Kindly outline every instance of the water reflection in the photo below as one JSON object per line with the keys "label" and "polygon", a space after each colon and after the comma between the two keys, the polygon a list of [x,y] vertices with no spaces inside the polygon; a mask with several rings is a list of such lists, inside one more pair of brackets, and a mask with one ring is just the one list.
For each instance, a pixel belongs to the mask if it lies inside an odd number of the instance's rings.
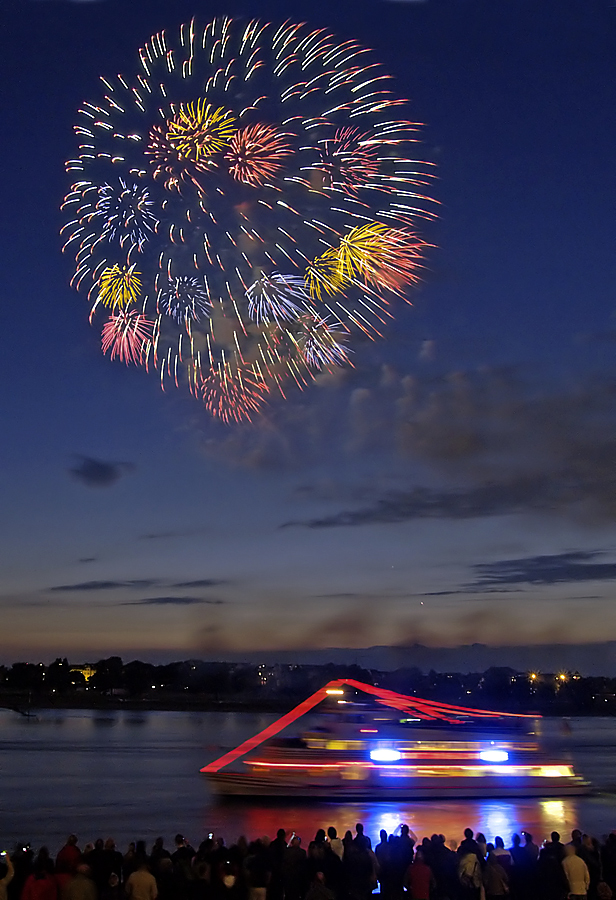
{"label": "water reflection", "polygon": [[[308,841],[319,827],[335,826],[341,834],[361,820],[375,842],[382,827],[391,832],[406,821],[419,837],[437,832],[459,840],[466,826],[483,831],[490,841],[499,833],[507,843],[514,831],[529,830],[539,842],[555,829],[566,835],[577,825],[599,836],[616,826],[616,798],[610,794],[589,798],[440,801],[330,804],[310,801],[286,803],[258,802],[219,803],[211,794],[200,767],[263,728],[276,717],[258,714],[152,712],[116,711],[113,715],[81,710],[37,711],[38,719],[30,721],[14,713],[0,711],[0,767],[3,801],[0,805],[0,846],[19,839],[58,848],[72,830],[85,842],[100,836],[113,835],[121,846],[139,837],[151,842],[159,833],[170,837],[180,830],[196,843],[213,830],[232,842],[242,832],[250,836],[272,834],[280,827],[295,831]],[[616,720],[574,720],[574,731],[568,742],[578,770],[600,787],[611,784],[616,770]],[[542,729],[557,740],[558,724],[546,719]]]}
{"label": "water reflection", "polygon": [[499,834],[507,843],[514,832],[530,831],[538,841],[547,838],[553,829],[566,834],[580,819],[579,798],[550,801],[529,798],[524,800],[499,801],[493,800],[430,801],[391,803],[350,803],[346,804],[308,803],[298,804],[286,803],[250,804],[236,802],[209,807],[202,818],[202,830],[213,830],[229,839],[234,839],[239,833],[237,826],[249,836],[273,834],[281,827],[295,831],[302,836],[304,843],[312,839],[318,828],[334,825],[341,834],[360,820],[375,844],[382,827],[389,833],[395,832],[404,821],[420,838],[435,833],[444,834],[448,840],[461,840],[465,826],[482,831],[490,842]]}

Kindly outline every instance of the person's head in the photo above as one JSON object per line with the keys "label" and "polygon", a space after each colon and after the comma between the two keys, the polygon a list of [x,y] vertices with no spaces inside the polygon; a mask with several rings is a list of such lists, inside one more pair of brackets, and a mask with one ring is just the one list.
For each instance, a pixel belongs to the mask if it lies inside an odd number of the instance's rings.
{"label": "person's head", "polygon": [[113,889],[119,886],[119,877],[116,873],[112,873],[109,877],[108,884],[109,887]]}
{"label": "person's head", "polygon": [[476,842],[485,844],[486,842],[486,838],[484,834],[480,832],[478,832],[476,836]]}
{"label": "person's head", "polygon": [[500,849],[504,849],[504,842],[502,838],[503,837],[497,836],[495,838],[495,847]]}
{"label": "person's head", "polygon": [[515,847],[519,847],[521,843],[521,839],[519,835],[515,832],[512,837],[512,842]]}
{"label": "person's head", "polygon": [[92,852],[94,849],[94,845],[92,842],[88,842],[84,847],[83,854],[85,856]]}
{"label": "person's head", "polygon": [[346,830],[343,840],[343,841],[348,843],[352,841],[352,833],[350,830]]}
{"label": "person's head", "polygon": [[364,831],[364,827],[362,823],[356,823],[356,832],[358,835],[362,835]]}
{"label": "person's head", "polygon": [[185,843],[185,841],[184,837],[181,833],[177,833],[174,839],[174,842],[177,847],[183,847]]}
{"label": "person's head", "polygon": [[286,836],[286,830],[283,828],[279,828],[277,831],[277,839],[281,841],[284,841]]}
{"label": "person's head", "polygon": [[424,863],[425,861],[424,851],[423,851],[422,847],[420,847],[416,850],[414,859],[415,863]]}
{"label": "person's head", "polygon": [[584,834],[582,838],[582,842],[583,846],[589,849],[594,849],[592,838],[587,834]]}
{"label": "person's head", "polygon": [[523,834],[526,844],[528,844],[532,843],[532,834],[524,830]]}
{"label": "person's head", "polygon": [[574,829],[571,833],[572,842],[577,843],[581,842],[582,834],[580,830],[578,829]]}
{"label": "person's head", "polygon": [[333,840],[337,838],[337,832],[335,827],[331,826],[329,826],[327,832],[327,834],[330,840]]}
{"label": "person's head", "polygon": [[76,867],[76,874],[84,878],[89,878],[91,875],[91,871],[90,867],[86,864],[82,863]]}
{"label": "person's head", "polygon": [[163,857],[158,863],[158,868],[159,872],[163,875],[167,875],[173,872],[173,864],[172,860],[168,857]]}
{"label": "person's head", "polygon": [[301,845],[301,837],[297,835],[296,835],[292,838],[290,846],[295,847],[300,847]]}
{"label": "person's head", "polygon": [[140,870],[144,870],[148,869],[148,860],[146,856],[145,855],[141,856],[141,854],[138,858],[138,869]]}
{"label": "person's head", "polygon": [[406,824],[402,824],[400,829],[401,833],[401,836],[406,837],[404,838],[408,837],[409,833],[409,826]]}
{"label": "person's head", "polygon": [[314,875],[313,881],[316,883],[323,884],[325,880],[324,873],[321,871],[316,871]]}
{"label": "person's head", "polygon": [[105,840],[104,849],[110,851],[108,850],[114,851],[116,847],[115,841],[113,838],[109,837]]}
{"label": "person's head", "polygon": [[78,837],[74,834],[70,834],[67,839],[66,844],[69,846],[76,846],[78,842]]}
{"label": "person's head", "polygon": [[98,850],[102,850],[104,847],[104,842],[102,838],[99,838],[95,840],[94,849]]}
{"label": "person's head", "polygon": [[144,840],[140,840],[136,842],[135,853],[140,857],[147,857],[146,844]]}
{"label": "person's head", "polygon": [[464,836],[466,840],[472,840],[474,835],[473,829],[467,828],[464,831]]}
{"label": "person's head", "polygon": [[154,846],[154,850],[162,850],[164,846],[164,839],[161,835],[155,839]]}
{"label": "person's head", "polygon": [[488,855],[492,854],[493,856],[495,848],[495,847],[493,843],[487,843],[486,846],[486,852]]}
{"label": "person's head", "polygon": [[565,848],[565,852],[566,856],[575,856],[576,854],[576,849],[574,845],[570,844],[568,844]]}
{"label": "person's head", "polygon": [[554,831],[551,834],[551,841],[556,844],[560,842],[560,835],[558,832]]}
{"label": "person's head", "polygon": [[316,831],[314,842],[320,844],[325,842],[325,833],[324,829],[321,828]]}
{"label": "person's head", "polygon": [[382,843],[386,843],[388,837],[387,832],[385,829],[381,829],[379,835],[380,833],[380,839]]}

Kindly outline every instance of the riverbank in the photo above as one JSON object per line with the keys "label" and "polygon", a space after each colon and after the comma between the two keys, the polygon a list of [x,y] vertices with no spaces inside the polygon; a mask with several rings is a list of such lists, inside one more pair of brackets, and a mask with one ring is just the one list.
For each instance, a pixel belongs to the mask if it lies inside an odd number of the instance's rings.
{"label": "riverbank", "polygon": [[56,694],[50,695],[14,693],[8,694],[0,694],[0,709],[10,710],[26,716],[36,714],[36,710],[64,710],[69,709],[118,711],[123,710],[135,711],[224,712],[284,713],[294,706],[300,700],[290,699],[261,699],[257,702],[250,699],[238,699],[234,700],[227,698],[220,700],[210,697],[202,697],[166,696],[159,699],[150,697],[140,698],[128,698],[109,696],[89,692],[81,694]]}

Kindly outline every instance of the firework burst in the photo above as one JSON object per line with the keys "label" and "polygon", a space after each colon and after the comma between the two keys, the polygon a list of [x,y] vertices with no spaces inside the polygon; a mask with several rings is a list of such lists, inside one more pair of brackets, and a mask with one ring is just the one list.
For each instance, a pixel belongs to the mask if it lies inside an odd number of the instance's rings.
{"label": "firework burst", "polygon": [[96,303],[99,303],[106,307],[110,307],[114,310],[124,308],[137,299],[140,293],[142,284],[140,273],[136,272],[134,265],[114,265],[104,269],[100,277],[99,290]]}
{"label": "firework burst", "polygon": [[216,418],[229,423],[256,415],[271,391],[287,397],[290,384],[308,388],[323,368],[350,364],[351,342],[359,333],[375,340],[393,318],[396,302],[418,278],[426,245],[418,235],[419,221],[434,218],[428,192],[430,166],[414,158],[418,127],[404,110],[407,102],[390,90],[389,77],[365,47],[303,24],[287,22],[278,26],[257,20],[238,22],[223,16],[200,25],[194,21],[181,26],[176,36],[161,31],[139,50],[140,66],[134,76],[102,78],[100,97],[83,102],[75,129],[78,147],[67,165],[72,183],[64,202],[63,250],[75,255],[71,284],[94,301],[91,314],[105,306],[104,353],[154,370],[162,388],[186,385]]}
{"label": "firework burst", "polygon": [[117,238],[121,247],[128,243],[130,247],[136,247],[140,250],[145,242],[157,229],[159,221],[151,211],[153,205],[148,188],[133,183],[129,184],[120,177],[117,185],[104,184],[99,189],[99,199],[93,216],[101,216],[104,222],[102,237],[111,242]]}
{"label": "firework burst", "polygon": [[312,368],[318,370],[331,366],[341,366],[349,363],[348,349],[340,342],[346,340],[346,335],[340,324],[330,324],[327,319],[311,314],[302,315],[299,323],[300,329],[293,339],[303,360]]}
{"label": "firework burst", "polygon": [[251,421],[254,414],[259,412],[265,402],[265,397],[268,391],[267,387],[263,380],[256,378],[251,371],[238,369],[234,372],[226,365],[222,365],[211,371],[201,384],[201,391],[206,408],[212,416],[219,419],[226,424],[247,420]]}
{"label": "firework burst", "polygon": [[411,234],[398,229],[392,229],[380,223],[370,223],[353,229],[341,240],[337,253],[341,278],[353,281],[361,279],[378,288],[384,288],[398,292],[405,286],[419,280],[418,272],[424,251],[425,245]]}
{"label": "firework burst", "polygon": [[210,157],[226,148],[235,130],[235,118],[231,112],[222,108],[214,109],[212,105],[204,100],[200,100],[195,103],[181,104],[177,116],[168,123],[167,140],[180,157],[195,163],[202,163]]}
{"label": "firework burst", "polygon": [[304,278],[276,273],[269,275],[262,273],[256,281],[247,289],[246,294],[248,302],[248,312],[252,320],[258,324],[273,321],[278,323],[295,320],[302,311],[301,307],[309,304],[309,297]]}
{"label": "firework burst", "polygon": [[190,320],[200,321],[201,316],[208,314],[211,307],[211,303],[202,280],[191,276],[177,276],[169,280],[164,290],[160,294],[159,305],[161,310],[178,322],[186,322]]}
{"label": "firework burst", "polygon": [[348,194],[357,194],[361,187],[370,185],[374,187],[378,182],[379,170],[378,149],[369,139],[369,135],[361,133],[358,128],[347,127],[336,130],[333,139],[324,139],[319,146],[319,160],[314,169],[323,173],[323,188]]}
{"label": "firework burst", "polygon": [[116,314],[111,315],[103,327],[101,344],[103,353],[107,354],[110,350],[110,357],[113,361],[116,357],[126,364],[142,365],[144,361],[146,347],[151,342],[152,338],[154,323],[136,310],[121,310]]}
{"label": "firework burst", "polygon": [[310,297],[319,301],[323,300],[324,295],[333,295],[343,290],[345,283],[345,277],[341,268],[337,252],[333,249],[329,249],[306,267],[306,282],[308,286]]}
{"label": "firework burst", "polygon": [[292,152],[287,140],[287,135],[281,134],[275,127],[258,123],[238,130],[231,139],[228,152],[225,157],[229,164],[229,172],[237,180],[256,187],[262,185],[267,180],[272,179],[281,168],[285,157],[289,156]]}

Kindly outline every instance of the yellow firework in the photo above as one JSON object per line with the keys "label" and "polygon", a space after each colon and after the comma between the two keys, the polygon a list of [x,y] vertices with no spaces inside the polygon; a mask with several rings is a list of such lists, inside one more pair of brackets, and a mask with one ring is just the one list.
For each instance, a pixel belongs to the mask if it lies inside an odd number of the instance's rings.
{"label": "yellow firework", "polygon": [[212,105],[204,100],[180,105],[179,111],[173,120],[168,122],[167,139],[180,157],[187,159],[194,163],[198,163],[215,153],[222,151],[228,146],[235,131],[235,119],[231,112],[222,108],[215,109]]}
{"label": "yellow firework", "polygon": [[137,299],[141,290],[141,275],[135,271],[134,266],[129,266],[115,264],[103,270],[100,278],[97,302],[107,307],[122,309]]}
{"label": "yellow firework", "polygon": [[388,250],[391,246],[390,234],[392,230],[380,223],[373,222],[352,229],[341,241],[337,254],[340,276],[352,280],[366,275],[370,271],[386,262]]}
{"label": "yellow firework", "polygon": [[310,295],[314,299],[321,300],[324,293],[328,295],[332,295],[344,289],[346,281],[341,269],[337,250],[329,249],[321,256],[316,258],[306,269],[306,280]]}

